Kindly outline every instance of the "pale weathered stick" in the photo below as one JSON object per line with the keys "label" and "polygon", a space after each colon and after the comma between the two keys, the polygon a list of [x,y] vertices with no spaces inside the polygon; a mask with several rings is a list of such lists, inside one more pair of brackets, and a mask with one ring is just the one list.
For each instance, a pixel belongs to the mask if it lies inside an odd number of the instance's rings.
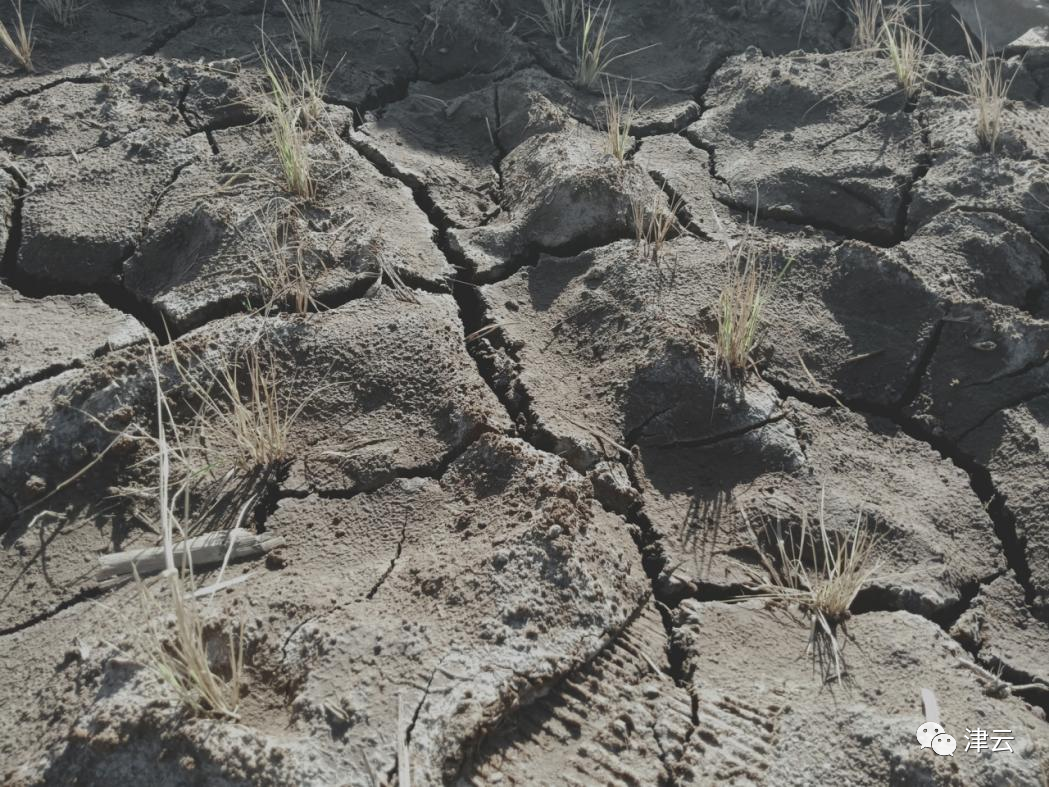
{"label": "pale weathered stick", "polygon": [[[173,550],[176,562],[182,566],[198,568],[222,563],[228,552],[230,561],[255,557],[284,544],[284,538],[270,534],[257,535],[241,528],[235,528],[228,531],[218,531],[191,538],[173,545]],[[131,574],[133,564],[141,577],[165,569],[165,547],[150,547],[99,556],[100,567],[96,579],[103,580],[112,577]]]}

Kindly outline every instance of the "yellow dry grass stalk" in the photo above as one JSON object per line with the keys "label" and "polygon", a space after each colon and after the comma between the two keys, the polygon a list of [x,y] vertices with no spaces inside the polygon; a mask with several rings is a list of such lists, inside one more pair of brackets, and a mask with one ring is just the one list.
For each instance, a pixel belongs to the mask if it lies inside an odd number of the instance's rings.
{"label": "yellow dry grass stalk", "polygon": [[730,252],[727,267],[727,281],[719,296],[716,315],[717,323],[716,348],[717,363],[728,379],[744,380],[754,365],[753,354],[760,340],[763,312],[786,268],[775,276],[762,262],[761,253],[748,225],[746,233]]}
{"label": "yellow dry grass stalk", "polygon": [[[229,636],[228,678],[218,674],[212,669],[204,623],[193,597],[176,565],[174,541],[174,530],[181,527],[175,509],[176,503],[171,494],[171,448],[168,438],[168,428],[176,429],[169,402],[161,384],[161,374],[155,348],[150,345],[150,360],[156,399],[157,434],[155,440],[157,455],[159,517],[165,556],[165,570],[161,576],[167,580],[174,626],[170,633],[159,623],[166,618],[165,609],[135,571],[135,576],[149,628],[148,635],[141,638],[145,662],[191,711],[197,714],[237,719],[243,669],[243,629],[236,638]],[[189,584],[193,583],[191,563],[188,572]]]}
{"label": "yellow dry grass stalk", "polygon": [[609,76],[607,69],[614,62],[649,48],[653,45],[625,52],[616,52],[616,45],[627,37],[621,36],[609,37],[609,24],[612,17],[612,9],[610,0],[606,0],[596,6],[588,5],[583,9],[577,51],[577,60],[574,84],[578,87],[592,89],[601,77]]}
{"label": "yellow dry grass stalk", "polygon": [[993,154],[996,150],[1001,131],[1009,90],[1018,71],[1006,79],[1004,59],[992,55],[985,40],[977,47],[968,30],[962,25],[971,60],[966,75],[966,87],[968,95],[976,111],[976,134],[983,148]]}
{"label": "yellow dry grass stalk", "polygon": [[79,0],[38,0],[39,6],[44,9],[54,22],[63,27],[69,28],[88,4]]}
{"label": "yellow dry grass stalk", "polygon": [[747,588],[750,593],[735,600],[761,599],[787,607],[796,607],[809,617],[810,629],[807,651],[820,666],[825,679],[834,678],[840,683],[846,667],[837,633],[839,628],[847,636],[847,623],[852,605],[862,588],[876,576],[878,569],[877,552],[880,540],[868,527],[862,511],[858,514],[853,530],[844,534],[827,532],[824,489],[821,493],[817,524],[813,526],[806,511],[802,513],[800,530],[796,539],[784,530],[779,520],[766,527],[772,542],[772,549],[763,546],[741,506],[740,513],[753,538],[764,571],[749,570],[752,582]]}
{"label": "yellow dry grass stalk", "polygon": [[632,85],[628,84],[626,89],[621,95],[618,84],[613,85],[612,80],[606,80],[602,90],[604,99],[603,108],[603,124],[606,131],[609,153],[622,163],[632,146],[631,131],[637,110]]}
{"label": "yellow dry grass stalk", "polygon": [[144,610],[148,618],[149,634],[143,638],[142,650],[145,662],[193,713],[200,716],[212,716],[236,720],[240,701],[243,671],[243,630],[228,635],[228,677],[221,676],[212,668],[204,622],[196,601],[176,569],[170,568],[161,575],[167,578],[174,624],[170,631],[160,622],[166,619],[165,608],[136,573]]}
{"label": "yellow dry grass stalk", "polygon": [[583,8],[583,0],[540,0],[543,13],[532,17],[539,27],[554,38],[558,43],[574,34],[582,16]]}
{"label": "yellow dry grass stalk", "polygon": [[321,0],[281,0],[289,23],[296,50],[302,51],[304,46],[307,59],[320,58],[324,56],[328,30],[323,16]]}
{"label": "yellow dry grass stalk", "polygon": [[309,253],[303,240],[298,237],[298,229],[303,223],[294,205],[284,200],[278,200],[266,209],[253,214],[254,235],[261,244],[250,257],[258,282],[266,293],[266,300],[261,309],[267,316],[286,304],[294,313],[303,314],[320,306],[313,296],[314,280],[314,268],[324,268],[321,263],[311,266],[310,261],[314,259]]}
{"label": "yellow dry grass stalk", "polygon": [[805,0],[805,8],[801,24],[802,31],[804,31],[807,22],[811,20],[817,24],[821,22],[825,14],[830,0]]}
{"label": "yellow dry grass stalk", "polygon": [[295,423],[314,396],[304,396],[297,404],[283,388],[281,367],[271,352],[264,359],[262,351],[252,346],[230,359],[211,364],[200,363],[200,369],[191,370],[173,355],[180,376],[195,401],[196,429],[204,444],[216,448],[222,459],[222,463],[242,471],[252,472],[280,464],[290,456],[290,436]]}
{"label": "yellow dry grass stalk", "polygon": [[632,196],[630,204],[631,212],[631,221],[634,228],[636,245],[644,258],[656,264],[660,261],[663,247],[671,234],[680,231],[681,225],[676,216],[684,204],[680,196],[673,198],[668,206],[663,192],[656,189],[650,202]]}
{"label": "yellow dry grass stalk", "polygon": [[854,49],[862,51],[873,51],[878,48],[880,32],[880,23],[882,16],[882,0],[850,0],[849,15],[852,19],[853,29],[852,45]]}
{"label": "yellow dry grass stalk", "polygon": [[34,46],[32,31],[33,24],[32,19],[27,29],[24,19],[21,0],[12,0],[11,4],[15,15],[12,26],[13,32],[9,31],[6,25],[0,20],[0,43],[23,70],[29,73],[33,73],[32,53]]}
{"label": "yellow dry grass stalk", "polygon": [[925,53],[927,42],[924,34],[923,9],[920,0],[917,5],[917,21],[915,26],[910,23],[911,7],[908,2],[898,5],[888,14],[882,13],[880,36],[882,49],[890,61],[897,82],[908,100],[916,96],[924,85],[926,68]]}
{"label": "yellow dry grass stalk", "polygon": [[310,97],[304,86],[304,81],[296,76],[293,71],[271,57],[263,50],[261,54],[262,65],[268,88],[263,101],[263,112],[269,123],[270,138],[281,172],[283,183],[289,192],[300,197],[311,198],[315,192],[316,184],[313,175],[308,128]]}

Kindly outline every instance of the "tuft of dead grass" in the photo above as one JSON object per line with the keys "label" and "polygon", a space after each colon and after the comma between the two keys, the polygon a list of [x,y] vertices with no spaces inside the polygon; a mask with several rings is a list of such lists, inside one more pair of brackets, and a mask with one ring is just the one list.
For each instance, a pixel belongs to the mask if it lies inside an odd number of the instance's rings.
{"label": "tuft of dead grass", "polygon": [[7,25],[0,21],[0,43],[3,47],[23,70],[28,73],[33,73],[32,53],[34,45],[32,30],[33,26],[32,19],[27,29],[24,19],[21,0],[11,0],[11,4],[14,11],[13,32],[8,29]]}
{"label": "tuft of dead grass", "polygon": [[280,367],[273,354],[251,346],[230,359],[210,364],[198,363],[198,369],[192,369],[173,354],[179,376],[195,403],[195,430],[203,443],[219,453],[221,463],[245,472],[254,472],[278,465],[290,457],[290,438],[294,425],[313,397],[306,396],[297,401],[292,400],[282,384]]}
{"label": "tuft of dead grass", "polygon": [[656,264],[660,262],[663,246],[672,234],[681,231],[681,225],[676,216],[684,204],[680,196],[674,198],[668,206],[663,191],[656,190],[650,203],[631,196],[631,221],[634,228],[636,245],[643,258]]}
{"label": "tuft of dead grass", "polygon": [[322,9],[321,0],[281,0],[291,29],[295,49],[305,53],[307,59],[322,58],[325,52],[328,32]]}
{"label": "tuft of dead grass", "polygon": [[592,89],[602,77],[611,76],[607,70],[614,62],[647,49],[654,45],[625,52],[616,52],[617,45],[628,37],[622,36],[609,37],[609,24],[612,17],[611,0],[605,0],[596,6],[588,5],[583,9],[578,42],[576,71],[573,83],[578,87]]}
{"label": "tuft of dead grass", "polygon": [[873,51],[878,48],[880,33],[880,23],[883,12],[882,0],[850,0],[848,13],[851,18],[853,27],[852,48],[861,51]]}
{"label": "tuft of dead grass", "polygon": [[[172,452],[167,430],[173,429],[178,444],[177,430],[168,399],[161,384],[161,374],[155,348],[150,345],[150,360],[156,399],[156,433],[155,441],[158,476],[159,519],[164,548],[165,568],[162,577],[167,579],[170,609],[164,606],[135,571],[135,578],[149,626],[148,635],[141,638],[145,662],[191,711],[199,715],[236,719],[240,698],[243,668],[243,631],[241,627],[238,637],[229,636],[228,677],[221,676],[212,668],[204,622],[183,576],[176,566],[174,536],[176,528],[181,529],[176,509],[178,497],[171,494]],[[167,618],[166,611],[174,616],[174,626],[170,635],[160,622]],[[189,562],[188,584],[193,585],[192,566]]]}
{"label": "tuft of dead grass", "polygon": [[311,157],[308,128],[315,97],[312,92],[309,79],[301,72],[297,72],[285,63],[270,57],[265,47],[260,54],[268,90],[263,96],[262,107],[263,113],[268,122],[272,146],[281,171],[282,181],[290,193],[307,199],[314,197],[316,186]]}
{"label": "tuft of dead grass", "polygon": [[619,161],[623,162],[632,147],[631,129],[637,112],[632,85],[628,84],[626,89],[621,95],[618,85],[607,79],[602,90],[604,98],[603,107],[603,125],[605,129],[609,152]]}
{"label": "tuft of dead grass", "polygon": [[313,296],[315,274],[318,268],[323,271],[323,264],[309,253],[306,244],[299,236],[299,229],[304,223],[296,207],[286,200],[275,200],[272,204],[252,215],[254,235],[262,244],[249,257],[259,283],[266,293],[266,299],[260,311],[267,316],[285,306],[295,313],[304,314],[321,306]]}
{"label": "tuft of dead grass", "polygon": [[716,362],[727,378],[742,381],[755,366],[753,354],[759,343],[764,310],[786,268],[776,275],[763,263],[761,252],[753,235],[752,228],[748,225],[746,233],[730,250],[727,267],[727,281],[719,296],[717,307]]}
{"label": "tuft of dead grass", "polygon": [[560,42],[574,35],[583,15],[583,0],[540,0],[543,13],[532,17],[538,26],[545,32],[553,37],[560,47]]}
{"label": "tuft of dead grass", "polygon": [[878,569],[877,552],[880,539],[868,529],[862,511],[858,514],[854,528],[846,534],[831,534],[825,527],[825,489],[820,496],[818,521],[813,527],[806,512],[802,512],[800,530],[796,539],[791,533],[786,533],[778,520],[765,527],[772,544],[771,552],[754,530],[743,508],[739,509],[757,548],[763,571],[750,570],[752,582],[747,588],[750,593],[735,600],[759,598],[784,607],[796,607],[809,617],[810,629],[807,652],[819,666],[825,680],[834,679],[840,684],[846,669],[838,629],[846,636],[851,607],[861,589],[876,576]]}
{"label": "tuft of dead grass", "polygon": [[[912,7],[908,1],[900,4],[887,14],[882,10],[880,36],[881,48],[889,60],[897,82],[908,100],[914,98],[924,86],[927,67],[925,56],[927,43],[924,32],[923,7],[920,1],[916,4],[916,14],[912,13]],[[916,17],[914,24],[910,20],[912,16]]]}
{"label": "tuft of dead grass", "polygon": [[57,24],[66,28],[71,27],[79,15],[88,4],[85,0],[37,0],[39,5],[50,17]]}
{"label": "tuft of dead grass", "polygon": [[993,154],[996,150],[1001,131],[1009,91],[1016,73],[1012,77],[1006,78],[1004,60],[991,54],[985,40],[978,48],[964,24],[962,26],[971,60],[965,78],[967,94],[976,112],[976,132],[978,140],[985,150]]}

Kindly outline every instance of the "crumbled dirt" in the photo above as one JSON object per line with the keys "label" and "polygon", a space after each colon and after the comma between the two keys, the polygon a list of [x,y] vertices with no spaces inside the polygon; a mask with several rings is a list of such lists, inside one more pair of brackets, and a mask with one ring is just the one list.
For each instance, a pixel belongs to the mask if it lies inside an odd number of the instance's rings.
{"label": "crumbled dirt", "polygon": [[[313,193],[289,193],[263,106],[262,56],[291,57],[292,22],[282,2],[92,0],[68,30],[27,2],[38,38],[31,75],[0,52],[0,713],[0,782],[15,785],[847,784],[1044,785],[1049,774],[1049,255],[1049,54],[1038,5],[1015,0],[933,0],[925,9],[931,45],[923,90],[906,98],[884,54],[851,50],[852,22],[842,9],[794,0],[617,0],[605,32],[616,58],[591,87],[577,85],[578,29],[561,41],[542,28],[539,0],[324,0],[323,97],[299,121],[312,162]],[[163,578],[99,580],[99,556],[160,544],[155,353],[170,439],[209,458],[192,480],[194,516],[176,512],[193,534],[239,527],[284,541],[269,554],[195,572],[195,585],[233,581],[199,603],[211,669],[227,674],[231,635],[244,643],[243,694],[235,721],[190,712],[144,657],[151,623],[171,637],[173,621]],[[849,610],[827,624],[841,648],[839,665],[813,658],[811,608],[758,594],[767,558],[803,532],[826,534],[805,565],[862,531],[878,539]],[[201,388],[217,391],[216,369],[235,368],[244,399],[249,357],[259,358],[290,429],[280,458],[239,461],[234,433],[202,405]],[[728,372],[716,340],[722,296],[741,243],[753,248],[771,286],[747,370]],[[981,143],[965,88],[966,42],[957,21],[991,9],[988,39],[1005,50],[1010,96],[994,151]],[[623,162],[611,155],[604,121],[609,92],[629,87],[637,103]],[[938,719],[959,744],[952,758],[919,748],[924,689],[937,697]],[[637,242],[636,212],[673,211],[676,224],[658,250]],[[1010,729],[1012,752],[964,751],[967,731]]]}

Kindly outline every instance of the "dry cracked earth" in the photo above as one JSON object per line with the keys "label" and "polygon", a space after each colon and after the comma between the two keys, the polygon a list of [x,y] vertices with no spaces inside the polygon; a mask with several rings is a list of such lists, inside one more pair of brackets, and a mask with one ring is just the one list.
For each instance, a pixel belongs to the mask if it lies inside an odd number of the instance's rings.
{"label": "dry cracked earth", "polygon": [[[907,100],[883,57],[850,50],[851,22],[832,4],[818,20],[788,0],[618,0],[610,26],[626,56],[611,70],[633,80],[640,105],[626,162],[611,158],[598,121],[602,94],[572,86],[572,57],[532,21],[540,6],[521,0],[325,0],[329,78],[322,111],[329,132],[309,142],[320,174],[312,199],[289,198],[277,182],[266,122],[254,109],[261,3],[238,0],[92,0],[71,31],[36,13],[36,73],[0,66],[0,637],[0,778],[6,784],[390,785],[410,766],[413,784],[1046,785],[1049,775],[1049,46],[1013,48],[1011,100],[997,154],[982,151],[962,89],[965,45],[950,4],[929,5],[929,85]],[[150,341],[197,359],[228,357],[264,341],[285,392],[304,405],[279,468],[229,480],[207,524],[280,536],[284,546],[226,570],[247,580],[215,595],[206,608],[213,645],[243,626],[245,693],[237,721],[192,716],[135,655],[146,615],[135,583],[96,580],[99,555],[158,543],[155,516],[129,489],[152,468],[126,430],[156,428]],[[828,680],[806,654],[808,621],[747,595],[758,552],[748,519],[796,523],[824,499],[826,527],[845,534],[862,513],[879,535],[878,569],[851,606],[843,680]],[[720,375],[711,345],[727,253],[752,225],[772,264],[789,267],[766,311],[756,374],[740,386]],[[259,310],[267,289],[261,214],[286,202],[310,264],[311,308]],[[1013,752],[937,755],[916,745],[923,687],[935,691],[944,725],[962,743],[963,728],[1011,729]],[[655,263],[639,254],[631,224],[631,200],[673,202],[682,226]],[[288,19],[271,2],[264,24],[273,41],[288,40]],[[161,376],[183,398],[168,359]]]}

